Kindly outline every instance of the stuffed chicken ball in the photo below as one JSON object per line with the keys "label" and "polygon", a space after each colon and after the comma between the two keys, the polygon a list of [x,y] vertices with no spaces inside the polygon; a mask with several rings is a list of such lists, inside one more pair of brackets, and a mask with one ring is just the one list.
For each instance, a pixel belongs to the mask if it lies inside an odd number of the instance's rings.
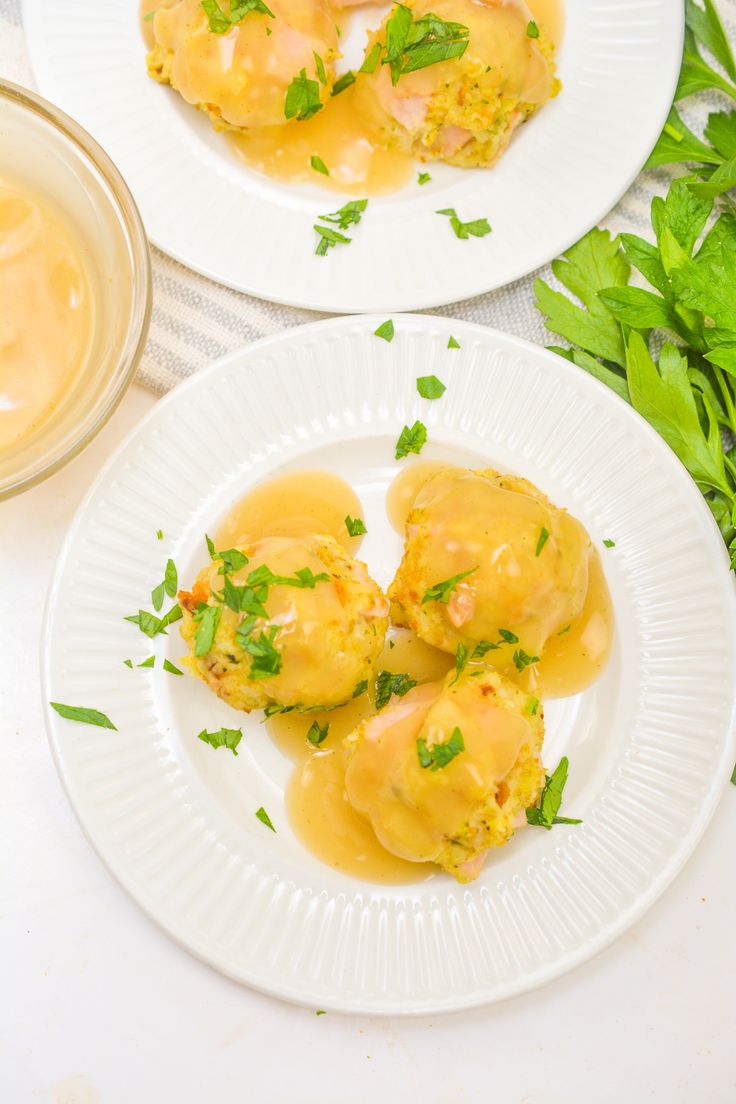
{"label": "stuffed chicken ball", "polygon": [[543,724],[541,704],[497,672],[481,666],[467,668],[458,678],[453,671],[443,681],[419,685],[401,698],[394,698],[380,713],[362,722],[345,740],[347,796],[354,809],[368,819],[381,845],[392,853],[410,861],[436,863],[463,883],[478,876],[489,849],[505,844],[519,825],[526,823],[525,810],[536,804],[545,779],[541,758]]}
{"label": "stuffed chicken ball", "polygon": [[154,43],[148,55],[148,73],[157,81],[170,84],[185,100],[207,113],[216,129],[239,129],[282,125],[290,118],[297,120],[311,117],[329,97],[329,85],[334,74],[333,63],[339,51],[336,25],[325,0],[273,0],[253,6],[229,0],[207,6],[199,0],[165,0],[154,11],[148,27]]}
{"label": "stuffed chicken ball", "polygon": [[[560,90],[554,63],[554,47],[537,24],[525,0],[418,0],[394,7],[370,41],[366,56],[369,69],[380,45],[384,52],[370,78],[375,96],[390,120],[399,146],[423,160],[441,160],[464,167],[492,165],[506,147],[514,130]],[[403,44],[392,51],[392,44],[399,41]]]}
{"label": "stuffed chicken ball", "polygon": [[482,658],[500,668],[521,670],[540,657],[550,636],[565,630],[583,609],[588,588],[591,542],[583,526],[565,510],[556,507],[528,481],[489,470],[448,469],[432,476],[420,490],[407,519],[403,559],[389,589],[393,621],[414,630],[427,643],[452,653],[462,645],[471,658]]}
{"label": "stuffed chicken ball", "polygon": [[307,709],[331,707],[349,700],[358,686],[371,677],[387,631],[388,603],[377,584],[371,579],[364,564],[354,558],[332,537],[320,535],[296,538],[270,537],[213,555],[212,563],[200,571],[191,592],[179,593],[183,616],[181,632],[192,654],[183,662],[230,706],[247,712],[268,706]]}

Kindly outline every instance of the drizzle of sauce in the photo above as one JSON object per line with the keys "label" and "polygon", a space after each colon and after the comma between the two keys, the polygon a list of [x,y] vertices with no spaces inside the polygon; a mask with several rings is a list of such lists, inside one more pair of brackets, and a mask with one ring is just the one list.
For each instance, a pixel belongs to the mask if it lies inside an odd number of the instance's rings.
{"label": "drizzle of sauce", "polygon": [[412,509],[420,491],[428,479],[440,472],[459,470],[454,466],[442,461],[432,460],[422,461],[420,460],[406,465],[393,480],[389,487],[386,498],[386,509],[389,520],[394,529],[403,537],[408,516]]}
{"label": "drizzle of sauce", "polygon": [[354,556],[362,541],[362,536],[350,537],[345,524],[345,517],[364,518],[361,502],[351,487],[337,475],[326,471],[311,470],[284,474],[256,485],[228,511],[217,532],[215,543],[218,548],[227,548],[273,536],[298,537],[316,534],[332,536]]}
{"label": "drizzle of sauce", "polygon": [[[422,97],[430,95],[456,74],[455,62],[442,62],[402,77],[397,91],[393,88],[385,65],[370,74],[357,73],[357,81],[336,96],[327,95],[321,110],[305,121],[285,121],[283,111],[286,87],[302,67],[310,79],[316,79],[313,50],[329,65],[340,54],[336,26],[345,26],[346,12],[319,0],[273,0],[274,15],[288,19],[293,31],[277,32],[274,21],[250,14],[223,35],[210,34],[198,0],[141,0],[141,16],[154,12],[154,19],[141,22],[147,47],[173,52],[170,77],[185,101],[207,107],[217,129],[246,126],[247,130],[228,131],[227,141],[237,157],[257,171],[280,181],[315,183],[330,191],[370,197],[397,191],[413,176],[415,161],[405,146],[397,119],[411,124]],[[529,13],[556,47],[561,41],[563,26],[562,0],[521,0],[481,3],[476,0],[434,0],[433,4],[417,6],[418,15],[426,9],[470,27],[474,55],[486,61],[504,89],[532,104],[550,96],[551,77],[548,63],[525,34]],[[310,162],[315,155],[328,167],[329,175],[316,170]]]}
{"label": "drizzle of sauce", "polygon": [[85,366],[92,341],[94,310],[93,284],[82,239],[54,203],[19,182],[0,176],[0,450],[18,447],[33,437],[66,398]]}

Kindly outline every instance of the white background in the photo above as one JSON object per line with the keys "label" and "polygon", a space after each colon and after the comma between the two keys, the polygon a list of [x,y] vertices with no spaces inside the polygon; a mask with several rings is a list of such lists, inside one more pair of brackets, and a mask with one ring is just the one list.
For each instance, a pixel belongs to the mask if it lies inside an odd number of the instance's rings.
{"label": "white background", "polygon": [[118,888],[81,833],[55,774],[41,718],[38,655],[44,599],[58,549],[75,509],[107,456],[156,399],[135,386],[110,424],[88,451],[50,481],[0,506],[0,731],[3,755],[0,770],[0,1103],[48,1102],[62,1104],[361,1104],[421,1100],[421,1104],[647,1104],[727,1104],[736,1098],[736,861],[736,790],[729,788],[696,854],[666,894],[634,929],[596,959],[545,989],[494,1007],[451,1016],[412,1020],[352,1018],[286,1005],[227,981],[169,941]]}

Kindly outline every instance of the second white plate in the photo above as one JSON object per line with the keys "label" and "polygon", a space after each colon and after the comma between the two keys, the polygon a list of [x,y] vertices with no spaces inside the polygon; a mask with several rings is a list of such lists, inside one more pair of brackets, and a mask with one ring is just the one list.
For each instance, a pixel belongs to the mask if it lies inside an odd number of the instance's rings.
{"label": "second white plate", "polygon": [[[77,515],[59,559],[43,634],[45,698],[107,711],[119,732],[75,724],[47,711],[51,742],[67,792],[91,841],[131,896],[179,942],[227,974],[270,992],[319,1007],[365,1012],[410,1013],[457,1009],[532,989],[589,957],[630,925],[673,878],[699,839],[732,768],[736,654],[736,609],[725,549],[705,502],[684,469],[655,432],[604,386],[550,352],[470,324],[410,316],[398,319],[391,345],[372,335],[380,318],[342,319],[301,328],[242,350],[190,379],[157,405],[108,464]],[[235,713],[194,678],[177,678],[161,670],[164,656],[177,663],[185,650],[177,629],[150,641],[122,619],[145,603],[171,555],[186,586],[206,559],[203,535],[248,487],[279,470],[322,467],[336,471],[354,485],[369,531],[360,553],[381,585],[391,580],[402,544],[386,520],[384,492],[399,468],[392,450],[401,427],[418,419],[428,424],[427,456],[476,467],[494,466],[523,474],[582,520],[600,548],[614,602],[617,640],[604,676],[584,695],[547,703],[545,761],[553,767],[563,753],[571,759],[565,806],[585,822],[577,828],[525,829],[489,860],[479,880],[463,888],[444,875],[410,886],[371,886],[330,869],[304,850],[289,828],[282,797],[292,769],[256,717]],[[197,741],[197,732],[222,726],[245,730],[237,759]],[[416,376],[435,372],[448,386],[443,398],[432,403],[417,396]],[[272,835],[253,814],[263,804],[279,830]],[[155,669],[129,670],[122,660],[142,661],[155,651]],[[446,348],[451,332],[463,348]]]}
{"label": "second white plate", "polygon": [[[659,135],[670,106],[680,65],[684,18],[683,0],[638,0],[633,4],[602,0],[565,0],[566,29],[559,61],[563,92],[520,130],[498,166],[490,171],[431,166],[432,183],[372,201],[351,245],[315,257],[314,217],[339,207],[344,199],[314,187],[273,182],[241,165],[199,112],[148,78],[134,0],[25,0],[23,12],[33,67],[41,92],[86,126],[118,164],[135,196],[152,242],[181,262],[222,283],[271,301],[334,312],[413,310],[453,302],[499,287],[529,273],[567,248],[612,208],[636,176]],[[463,220],[487,216],[494,232],[483,239],[457,240],[438,208],[455,207]]]}

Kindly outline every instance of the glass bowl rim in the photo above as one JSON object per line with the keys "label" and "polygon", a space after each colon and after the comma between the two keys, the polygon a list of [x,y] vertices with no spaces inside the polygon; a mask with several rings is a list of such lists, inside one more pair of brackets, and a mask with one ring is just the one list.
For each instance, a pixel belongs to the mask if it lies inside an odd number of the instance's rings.
{"label": "glass bowl rim", "polygon": [[94,438],[114,413],[133,379],[147,339],[152,309],[152,273],[150,248],[140,212],[129,188],[118,168],[98,142],[76,121],[49,101],[29,90],[10,81],[0,78],[0,100],[8,101],[33,114],[52,126],[87,161],[110,191],[106,200],[114,209],[127,241],[132,260],[131,309],[124,346],[112,367],[111,375],[120,372],[120,377],[112,388],[107,388],[89,413],[80,436],[58,454],[39,462],[39,466],[17,478],[11,477],[0,483],[0,500],[10,497],[37,484],[58,470],[81,452]]}

